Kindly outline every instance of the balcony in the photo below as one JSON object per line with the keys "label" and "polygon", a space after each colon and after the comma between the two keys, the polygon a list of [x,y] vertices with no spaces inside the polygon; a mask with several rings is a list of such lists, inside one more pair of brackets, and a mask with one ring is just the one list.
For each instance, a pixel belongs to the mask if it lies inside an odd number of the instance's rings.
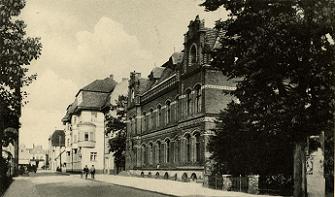
{"label": "balcony", "polygon": [[89,122],[86,122],[78,124],[78,130],[79,130],[78,134],[79,138],[78,143],[78,147],[90,148],[94,148],[95,146],[96,141],[95,138],[96,128],[95,124]]}
{"label": "balcony", "polygon": [[92,140],[87,140],[89,141],[78,141],[78,145],[79,147],[88,148],[94,148],[95,146],[95,144],[96,142]]}

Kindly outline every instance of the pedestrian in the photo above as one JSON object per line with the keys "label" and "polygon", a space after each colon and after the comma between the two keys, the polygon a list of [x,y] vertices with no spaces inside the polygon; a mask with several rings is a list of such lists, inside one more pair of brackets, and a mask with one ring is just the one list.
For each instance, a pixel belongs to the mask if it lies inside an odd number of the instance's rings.
{"label": "pedestrian", "polygon": [[85,174],[85,179],[89,178],[88,177],[89,170],[86,164],[83,170]]}
{"label": "pedestrian", "polygon": [[93,178],[94,180],[95,170],[94,165],[93,164],[90,170],[92,180]]}
{"label": "pedestrian", "polygon": [[84,169],[84,167],[81,171],[81,177],[82,179],[85,173]]}

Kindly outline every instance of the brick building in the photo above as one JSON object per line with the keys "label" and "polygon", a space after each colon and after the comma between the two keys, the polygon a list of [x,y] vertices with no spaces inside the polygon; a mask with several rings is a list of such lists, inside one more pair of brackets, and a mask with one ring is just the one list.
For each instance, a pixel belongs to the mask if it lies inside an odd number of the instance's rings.
{"label": "brick building", "polygon": [[203,179],[204,166],[209,157],[208,151],[206,146],[212,129],[215,125],[214,121],[220,111],[233,99],[225,93],[235,89],[234,83],[230,81],[218,70],[208,65],[211,59],[210,52],[221,46],[219,40],[222,33],[217,30],[204,27],[204,21],[197,16],[188,26],[188,31],[184,36],[184,48],[182,52],[174,53],[165,64],[152,70],[147,78],[142,78],[140,73],[134,72],[130,74],[128,96],[127,123],[126,170],[135,175],[167,178],[178,180]]}

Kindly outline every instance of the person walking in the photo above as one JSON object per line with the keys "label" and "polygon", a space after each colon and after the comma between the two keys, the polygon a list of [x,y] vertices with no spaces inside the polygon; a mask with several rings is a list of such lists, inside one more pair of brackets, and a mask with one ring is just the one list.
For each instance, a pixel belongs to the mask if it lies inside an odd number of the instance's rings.
{"label": "person walking", "polygon": [[93,164],[90,170],[92,180],[93,178],[94,180],[95,173],[95,169]]}
{"label": "person walking", "polygon": [[85,174],[85,179],[89,178],[88,177],[89,170],[86,164],[83,170]]}

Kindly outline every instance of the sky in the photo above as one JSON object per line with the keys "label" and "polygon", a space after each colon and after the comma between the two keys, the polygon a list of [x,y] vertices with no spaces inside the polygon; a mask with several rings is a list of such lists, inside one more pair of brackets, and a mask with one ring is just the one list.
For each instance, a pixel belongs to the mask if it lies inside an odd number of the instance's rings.
{"label": "sky", "polygon": [[160,66],[167,61],[173,52],[183,50],[183,34],[186,33],[189,22],[199,15],[201,19],[205,19],[205,26],[213,27],[216,20],[226,18],[227,14],[223,8],[213,12],[205,12],[203,7],[198,6],[202,0],[76,0],[28,0],[20,16],[27,25],[27,35],[31,37],[40,37],[43,46],[42,54],[38,60],[34,60],[30,66],[30,73],[37,73],[38,77],[30,86],[24,89],[30,94],[27,99],[28,103],[23,107],[21,120],[20,143],[30,147],[34,144],[48,148],[48,138],[55,129],[63,129],[61,118],[65,115],[67,106],[72,103],[78,90],[82,87],[97,79],[103,79],[112,74],[117,81],[129,76],[130,71],[142,72],[142,76],[147,76],[150,70],[155,66]]}

